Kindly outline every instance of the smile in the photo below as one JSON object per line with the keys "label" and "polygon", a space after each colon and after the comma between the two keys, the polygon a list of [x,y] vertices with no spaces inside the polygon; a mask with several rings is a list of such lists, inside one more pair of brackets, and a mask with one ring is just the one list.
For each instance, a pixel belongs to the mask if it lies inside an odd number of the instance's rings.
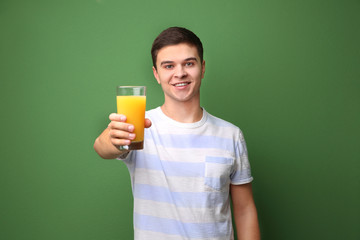
{"label": "smile", "polygon": [[179,83],[173,84],[173,86],[178,87],[186,86],[187,85],[191,83],[189,82],[183,82]]}

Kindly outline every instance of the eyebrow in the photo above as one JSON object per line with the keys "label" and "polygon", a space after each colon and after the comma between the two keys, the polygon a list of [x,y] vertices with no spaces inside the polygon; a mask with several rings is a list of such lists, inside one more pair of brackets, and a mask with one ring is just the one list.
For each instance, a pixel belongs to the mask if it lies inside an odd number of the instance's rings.
{"label": "eyebrow", "polygon": [[[173,61],[164,61],[160,63],[160,67],[161,66],[165,64],[170,64],[175,62]],[[189,57],[191,58],[187,58],[183,61],[194,61],[192,60],[197,61],[197,58],[193,57]]]}
{"label": "eyebrow", "polygon": [[160,63],[160,67],[161,66],[165,64],[174,63],[174,61],[164,61]]}
{"label": "eyebrow", "polygon": [[189,61],[193,60],[197,61],[198,60],[194,57],[190,57],[190,58],[185,59],[185,61]]}

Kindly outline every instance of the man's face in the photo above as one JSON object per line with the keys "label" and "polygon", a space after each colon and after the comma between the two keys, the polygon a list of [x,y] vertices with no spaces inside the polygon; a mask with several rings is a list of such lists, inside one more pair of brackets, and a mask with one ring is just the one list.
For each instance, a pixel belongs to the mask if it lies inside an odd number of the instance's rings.
{"label": "man's face", "polygon": [[157,56],[156,65],[157,69],[153,68],[154,75],[160,85],[161,85],[165,95],[165,102],[179,102],[200,101],[199,89],[200,91],[201,80],[204,76],[205,68],[205,62],[200,60],[196,47],[185,43],[175,45],[167,46],[159,50]]}

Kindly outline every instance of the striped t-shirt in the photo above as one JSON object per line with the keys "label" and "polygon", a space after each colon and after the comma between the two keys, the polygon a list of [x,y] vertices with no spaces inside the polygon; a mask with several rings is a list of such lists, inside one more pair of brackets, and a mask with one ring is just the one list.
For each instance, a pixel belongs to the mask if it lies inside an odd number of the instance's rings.
{"label": "striped t-shirt", "polygon": [[147,117],[152,121],[152,126],[145,130],[144,150],[133,151],[123,160],[130,172],[134,202],[134,239],[139,240],[181,240],[185,239],[208,240],[228,240],[233,239],[233,232],[230,205],[229,184],[244,184],[252,181],[246,146],[241,130],[232,124],[211,115],[203,109],[203,117],[199,122],[191,123],[182,123],[172,120],[163,113],[160,107],[146,112]]}

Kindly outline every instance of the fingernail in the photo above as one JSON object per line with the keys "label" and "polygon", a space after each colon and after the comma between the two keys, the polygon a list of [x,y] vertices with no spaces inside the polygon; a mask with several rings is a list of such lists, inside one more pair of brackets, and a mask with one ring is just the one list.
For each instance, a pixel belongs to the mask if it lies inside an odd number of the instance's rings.
{"label": "fingernail", "polygon": [[135,134],[131,133],[130,132],[129,137],[130,139],[134,139],[135,138]]}
{"label": "fingernail", "polygon": [[128,128],[128,129],[131,133],[134,129],[134,126],[132,125],[131,124]]}

